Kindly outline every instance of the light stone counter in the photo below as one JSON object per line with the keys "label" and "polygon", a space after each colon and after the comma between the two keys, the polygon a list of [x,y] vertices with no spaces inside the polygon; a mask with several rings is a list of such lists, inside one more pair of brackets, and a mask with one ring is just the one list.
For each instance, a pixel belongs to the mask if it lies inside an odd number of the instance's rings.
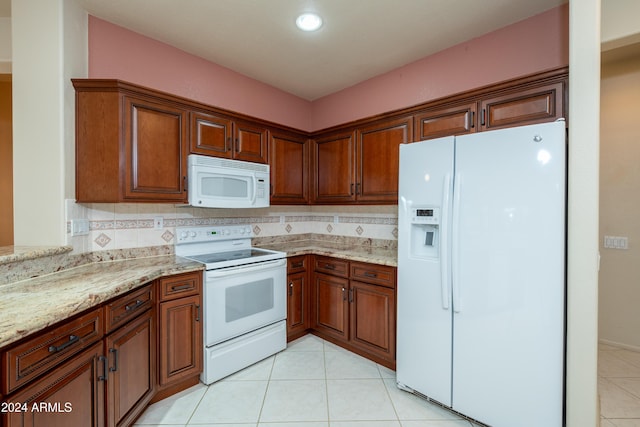
{"label": "light stone counter", "polygon": [[29,279],[0,286],[0,348],[12,343],[24,337],[100,304],[145,284],[159,277],[178,273],[203,270],[202,264],[171,255],[113,261],[97,262]]}
{"label": "light stone counter", "polygon": [[281,242],[269,242],[265,240],[259,244],[255,243],[258,247],[286,252],[288,257],[310,254],[323,255],[353,261],[357,261],[397,267],[397,249],[393,247],[370,245],[365,242],[333,242],[325,240],[318,240],[310,239],[304,240]]}
{"label": "light stone counter", "polygon": [[31,246],[5,246],[0,248],[0,264],[4,264],[28,260],[50,256],[68,253],[74,249],[70,246],[39,246],[35,247]]}

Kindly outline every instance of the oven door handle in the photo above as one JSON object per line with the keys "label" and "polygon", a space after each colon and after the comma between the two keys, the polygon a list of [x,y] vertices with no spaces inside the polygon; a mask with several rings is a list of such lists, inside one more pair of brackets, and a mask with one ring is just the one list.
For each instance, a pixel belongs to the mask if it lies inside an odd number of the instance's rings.
{"label": "oven door handle", "polygon": [[214,278],[225,277],[242,273],[242,274],[270,269],[274,267],[284,266],[286,263],[286,259],[279,259],[275,260],[237,266],[229,267],[213,270],[206,270],[206,278]]}

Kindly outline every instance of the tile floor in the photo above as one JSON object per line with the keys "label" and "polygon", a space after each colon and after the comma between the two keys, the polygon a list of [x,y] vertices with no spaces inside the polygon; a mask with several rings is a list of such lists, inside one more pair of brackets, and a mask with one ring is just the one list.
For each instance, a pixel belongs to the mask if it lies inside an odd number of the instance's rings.
{"label": "tile floor", "polygon": [[598,384],[600,396],[601,414],[601,427],[640,427],[640,353],[602,344],[599,347],[598,374]]}
{"label": "tile floor", "polygon": [[[184,427],[189,426],[212,427],[473,427],[473,424],[423,400],[397,389],[394,379],[394,372],[312,335],[308,335],[289,344],[286,350],[208,387],[200,384],[162,401],[150,406],[137,421],[136,426]],[[640,353],[600,344],[598,373],[601,413],[601,427],[640,427]]]}
{"label": "tile floor", "polygon": [[182,427],[187,426],[214,427],[473,427],[473,424],[419,398],[396,388],[394,372],[312,335],[308,335],[289,344],[286,350],[209,386],[200,384],[150,406],[137,421],[136,426]]}

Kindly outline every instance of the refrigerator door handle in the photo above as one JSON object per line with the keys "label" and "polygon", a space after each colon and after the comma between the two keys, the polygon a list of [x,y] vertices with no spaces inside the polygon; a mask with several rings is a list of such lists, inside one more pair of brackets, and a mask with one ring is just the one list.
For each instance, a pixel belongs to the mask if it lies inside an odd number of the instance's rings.
{"label": "refrigerator door handle", "polygon": [[457,313],[461,312],[461,305],[459,279],[460,260],[459,255],[460,239],[460,204],[462,180],[461,174],[459,173],[455,175],[454,181],[453,202],[452,231],[452,265],[455,266],[451,269],[452,279],[452,297],[453,311]]}
{"label": "refrigerator door handle", "polygon": [[450,229],[449,224],[449,212],[451,189],[451,175],[446,173],[443,186],[442,211],[440,230],[440,258],[441,262],[440,266],[441,274],[441,301],[443,309],[448,310],[449,308],[449,292],[450,274],[451,268],[449,260],[449,233]]}

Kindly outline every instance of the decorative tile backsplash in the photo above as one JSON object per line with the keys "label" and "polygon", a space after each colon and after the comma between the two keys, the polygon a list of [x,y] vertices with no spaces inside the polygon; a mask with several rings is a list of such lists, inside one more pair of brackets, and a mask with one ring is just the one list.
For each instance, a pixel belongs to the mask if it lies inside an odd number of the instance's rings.
{"label": "decorative tile backsplash", "polygon": [[[256,237],[266,237],[314,233],[316,234],[389,240],[397,240],[397,206],[272,206],[268,208],[252,209],[208,209],[159,204],[78,204],[72,199],[66,199],[67,244],[74,247],[74,253],[80,253],[121,249],[175,245],[175,227],[186,226],[241,224],[250,224]],[[89,219],[89,234],[82,236],[71,236],[71,220]],[[162,218],[162,227],[155,228],[156,220]]]}

